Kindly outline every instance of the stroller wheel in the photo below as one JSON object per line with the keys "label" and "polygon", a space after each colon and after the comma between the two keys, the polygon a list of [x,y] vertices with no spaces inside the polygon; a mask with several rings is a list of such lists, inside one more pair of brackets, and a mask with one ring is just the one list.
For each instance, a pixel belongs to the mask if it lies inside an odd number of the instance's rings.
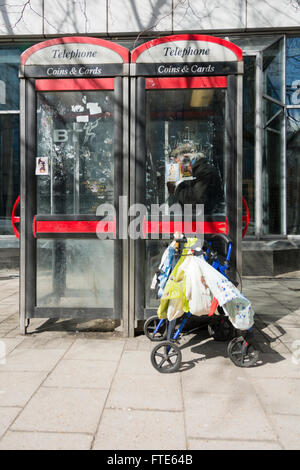
{"label": "stroller wheel", "polygon": [[230,322],[228,318],[223,315],[221,316],[214,316],[211,320],[208,326],[208,331],[210,336],[211,336],[217,341],[227,341],[231,340],[234,336],[234,328]]}
{"label": "stroller wheel", "polygon": [[177,345],[170,341],[165,341],[154,347],[151,354],[151,362],[153,366],[158,372],[163,373],[168,373],[177,372],[180,366],[182,360],[182,356],[181,351]]}
{"label": "stroller wheel", "polygon": [[256,350],[253,344],[248,342],[242,337],[238,337],[233,339],[228,345],[228,354],[231,360],[236,366],[241,367],[250,367],[256,364],[258,360],[259,354],[258,350]]}
{"label": "stroller wheel", "polygon": [[[162,321],[155,315],[147,319],[144,325],[144,332],[147,337],[152,341],[160,341],[166,339],[167,335],[167,324],[166,320],[162,320]],[[156,332],[156,330],[159,325],[160,322],[162,322],[159,328]]]}

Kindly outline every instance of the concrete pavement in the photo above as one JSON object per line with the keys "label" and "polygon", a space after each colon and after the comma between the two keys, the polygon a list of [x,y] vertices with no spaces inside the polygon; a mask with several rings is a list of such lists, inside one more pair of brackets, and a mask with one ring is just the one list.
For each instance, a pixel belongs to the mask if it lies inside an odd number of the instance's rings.
{"label": "concrete pavement", "polygon": [[249,369],[236,368],[227,356],[227,344],[214,341],[208,337],[206,327],[197,334],[183,336],[181,343],[183,362],[179,373],[167,375],[156,373],[150,362],[150,355],[153,345],[143,334],[126,340],[118,334],[90,331],[83,325],[72,322],[37,320],[32,321],[26,337],[19,335],[18,318],[18,273],[1,271],[0,276],[0,449],[116,449],[135,450],[250,449],[300,449],[300,272],[279,278],[249,278],[243,280],[243,293],[252,301],[256,314],[255,336],[261,352],[259,365]]}

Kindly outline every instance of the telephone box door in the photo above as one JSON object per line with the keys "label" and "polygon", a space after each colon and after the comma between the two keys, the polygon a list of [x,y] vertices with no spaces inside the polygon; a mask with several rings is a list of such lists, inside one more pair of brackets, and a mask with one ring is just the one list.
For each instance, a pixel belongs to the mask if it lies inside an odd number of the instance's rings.
{"label": "telephone box door", "polygon": [[[124,61],[128,59],[128,52],[122,48],[94,38],[65,38],[43,43],[24,58],[22,88],[23,96],[24,142],[22,160],[21,228],[21,320],[25,329],[28,318],[64,318],[97,319],[122,321],[122,277],[123,257],[122,242],[118,236],[118,220],[119,198],[123,190],[123,83]],[[53,58],[62,60],[60,66],[53,65]],[[43,65],[33,65],[35,55],[37,63],[43,57]],[[89,62],[83,66],[83,60],[76,62],[79,56]],[[64,64],[73,60],[73,66]]]}

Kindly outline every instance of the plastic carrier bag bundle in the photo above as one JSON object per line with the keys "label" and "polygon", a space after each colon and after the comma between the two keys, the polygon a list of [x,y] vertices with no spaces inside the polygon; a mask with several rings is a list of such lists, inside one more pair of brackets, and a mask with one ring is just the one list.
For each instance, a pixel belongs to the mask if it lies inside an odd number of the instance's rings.
{"label": "plastic carrier bag bundle", "polygon": [[202,270],[195,256],[187,256],[183,263],[179,268],[179,271],[182,271],[185,275],[185,296],[188,301],[189,305],[189,310],[192,315],[200,316],[203,315],[208,315],[210,308],[212,300],[212,296],[210,290],[207,285],[203,276]]}
{"label": "plastic carrier bag bundle", "polygon": [[[180,258],[175,267],[172,271],[164,287],[159,308],[157,313],[159,318],[166,318],[170,321],[180,317],[186,312],[190,312],[195,315],[202,315],[208,313],[211,301],[209,291],[204,289],[200,292],[201,290],[198,285],[198,293],[197,300],[195,295],[191,299],[191,292],[196,293],[195,285],[193,281],[197,279],[194,272],[193,274],[192,269],[188,269],[189,265],[193,266],[193,256],[187,256],[190,248],[198,240],[190,237],[187,242]],[[159,286],[159,293],[161,289],[161,285]],[[188,292],[189,298],[186,296]],[[199,298],[201,298],[200,303]]]}
{"label": "plastic carrier bag bundle", "polygon": [[157,276],[157,278],[152,281],[152,285],[155,286],[150,288],[157,288],[157,297],[160,298],[163,294],[164,289],[174,265],[174,261],[175,251],[174,246],[171,244],[164,252]]}
{"label": "plastic carrier bag bundle", "polygon": [[159,318],[166,318],[170,321],[180,317],[187,311],[196,316],[208,315],[213,298],[216,298],[234,327],[240,330],[247,330],[253,326],[254,322],[254,313],[250,301],[244,297],[238,289],[222,274],[205,261],[203,255],[199,256],[193,256],[190,250],[197,243],[197,239],[193,238],[189,238],[187,242],[180,258],[174,268],[175,255],[174,242],[164,251],[160,265],[159,274],[153,278],[151,288],[157,288],[158,296],[161,299],[157,314]]}
{"label": "plastic carrier bag bundle", "polygon": [[243,330],[248,330],[254,325],[254,313],[250,301],[244,297],[241,293],[228,279],[206,262],[202,256],[195,258],[196,262],[200,265],[205,281],[213,296],[217,299],[219,304],[223,309],[225,313],[229,318],[232,324],[236,329]]}

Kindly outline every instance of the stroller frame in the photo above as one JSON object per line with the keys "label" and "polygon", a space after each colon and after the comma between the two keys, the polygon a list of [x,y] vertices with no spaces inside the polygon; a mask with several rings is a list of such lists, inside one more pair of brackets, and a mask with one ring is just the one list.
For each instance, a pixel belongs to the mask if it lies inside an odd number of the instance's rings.
{"label": "stroller frame", "polygon": [[[171,373],[179,370],[182,360],[182,354],[180,349],[177,344],[182,331],[187,322],[193,316],[189,311],[182,316],[182,321],[176,330],[176,320],[172,320],[160,319],[156,316],[151,317],[145,322],[144,329],[145,335],[152,341],[157,341],[160,343],[153,348],[151,355],[151,363],[156,370],[161,373]],[[215,340],[222,341],[230,341],[227,348],[228,356],[235,365],[239,367],[249,367],[255,365],[258,359],[258,353],[253,341],[253,328],[246,331],[239,331],[234,328],[223,311],[222,307],[218,307],[218,303],[217,299],[213,299],[209,313],[209,317],[213,316],[218,309],[219,315],[215,316],[208,326],[209,333]],[[224,234],[216,234],[211,238],[220,238],[226,244],[226,256],[224,261],[222,261],[217,251],[213,251],[212,246],[212,242],[205,241],[205,251],[199,250],[188,256],[199,255],[204,255],[205,259],[217,270],[226,277],[228,278],[227,272],[230,266],[230,260],[232,249],[232,241]],[[175,253],[176,261],[178,261],[181,255],[183,246],[186,240],[183,235],[179,238],[175,238]],[[192,330],[188,332],[191,333],[196,330]]]}

